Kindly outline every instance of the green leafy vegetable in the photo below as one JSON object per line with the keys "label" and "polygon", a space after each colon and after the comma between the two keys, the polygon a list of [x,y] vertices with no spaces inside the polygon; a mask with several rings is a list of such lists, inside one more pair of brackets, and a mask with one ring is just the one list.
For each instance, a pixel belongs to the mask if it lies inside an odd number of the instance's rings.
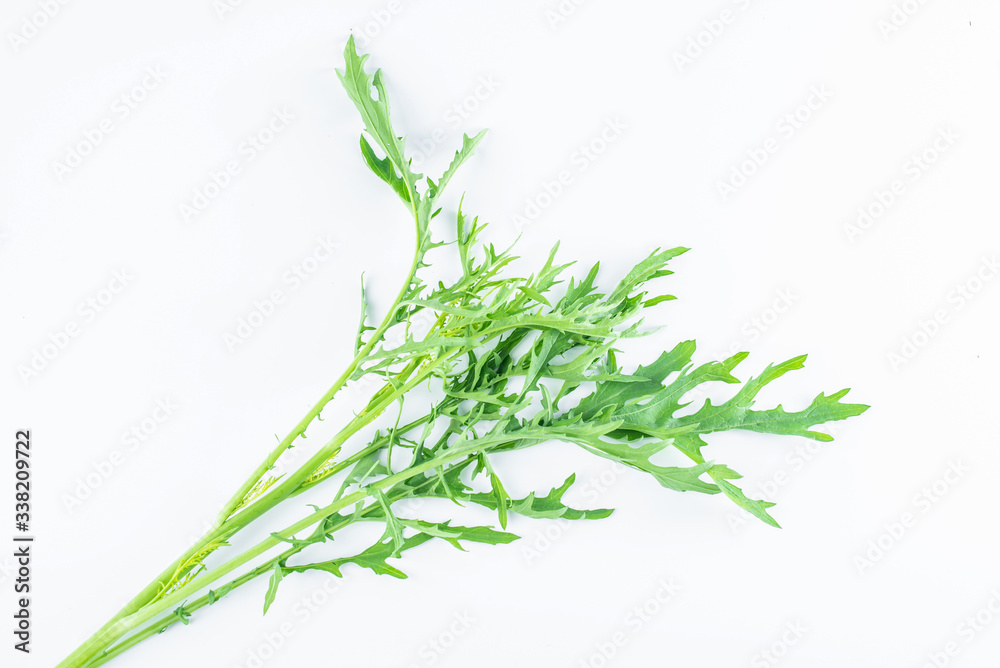
{"label": "green leafy vegetable", "polygon": [[[762,387],[803,365],[804,356],[770,367],[742,384],[734,374],[747,353],[695,366],[695,342],[681,342],[651,363],[626,371],[619,365],[617,343],[641,334],[643,310],[674,298],[653,290],[652,283],[671,274],[666,265],[688,249],[654,250],[606,293],[597,286],[598,264],[580,278],[567,274],[572,263],[558,264],[556,247],[537,271],[526,277],[509,276],[512,252],[479,242],[485,226],[466,216],[459,201],[450,242],[439,234],[439,200],[458,168],[470,157],[485,135],[465,136],[450,166],[437,182],[412,171],[404,139],[391,126],[387,91],[380,71],[370,76],[351,39],[345,51],[346,68],[338,75],[365,123],[359,146],[365,163],[403,202],[415,220],[415,256],[402,288],[378,324],[372,322],[363,288],[361,316],[347,368],[302,420],[278,444],[223,508],[210,530],[59,666],[65,668],[100,666],[137,643],[178,623],[188,624],[202,607],[219,604],[233,590],[268,574],[264,613],[275,603],[285,578],[316,570],[342,577],[345,566],[405,579],[394,562],[429,540],[444,541],[464,551],[469,543],[506,544],[518,538],[506,530],[513,514],[528,518],[579,520],[607,518],[611,509],[575,509],[562,501],[576,480],[573,474],[544,496],[510,497],[493,457],[557,439],[649,475],[667,489],[724,495],[768,524],[778,526],[767,510],[774,504],[749,498],[733,483],[740,474],[704,456],[706,434],[736,429],[830,440],[814,426],[860,414],[867,406],[841,402],[848,390],[820,395],[801,411],[754,407]],[[276,477],[269,474],[283,454],[295,445],[343,387],[366,379],[374,389],[366,406],[294,471]],[[269,510],[313,489],[323,505],[310,505],[300,520],[271,532],[257,544],[237,552],[229,540],[260,521]],[[426,500],[481,508],[501,526],[459,526],[418,516]],[[317,546],[334,544],[337,533],[364,522],[383,526],[381,537],[360,553],[332,557],[316,554]],[[459,264],[452,280],[424,283],[429,253],[447,242],[457,245]],[[709,399],[685,412],[690,396],[708,382],[739,386],[728,400],[716,405]],[[663,451],[676,451],[691,462],[684,466],[664,466],[653,461]],[[415,400],[411,391],[426,384],[434,390],[432,400]],[[418,315],[433,324],[419,337],[411,326]],[[380,428],[364,439],[370,425]]]}

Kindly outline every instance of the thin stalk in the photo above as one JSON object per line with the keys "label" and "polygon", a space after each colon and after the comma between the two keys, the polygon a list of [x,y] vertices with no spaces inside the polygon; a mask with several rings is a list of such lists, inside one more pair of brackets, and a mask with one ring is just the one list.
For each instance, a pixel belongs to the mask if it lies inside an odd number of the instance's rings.
{"label": "thin stalk", "polygon": [[[368,355],[394,321],[396,311],[408,291],[419,265],[420,254],[419,245],[405,282],[383,320],[364,346],[360,349],[352,361],[330,389],[300,422],[292,432],[280,443],[229,501],[220,513],[214,528],[218,528],[230,518],[253,487],[274,464],[282,453],[290,447],[292,442],[301,434],[323,409],[346,384],[363,359]],[[291,487],[286,484],[281,487]]]}
{"label": "thin stalk", "polygon": [[[314,512],[277,533],[287,538],[314,525],[330,515],[368,498],[374,491],[386,489],[417,475],[444,465],[469,454],[502,443],[520,441],[544,442],[553,438],[553,434],[542,429],[536,437],[520,434],[513,438],[505,434],[487,438],[475,439],[461,446],[450,448],[441,454],[399,473],[385,477],[329,505]],[[183,587],[121,621],[128,631],[138,627],[181,604],[188,597],[222,578],[283,542],[273,537],[269,537],[229,561],[201,574]]]}
{"label": "thin stalk", "polygon": [[[397,310],[409,290],[421,262],[423,241],[416,206],[410,206],[416,224],[417,238],[413,261],[403,285],[382,321],[339,378],[293,429],[264,460],[223,507],[212,528],[177,559],[168,566],[102,627],[55,668],[80,668],[86,664],[80,663],[121,636],[118,622],[140,610],[159,594],[163,583],[169,582],[180,566],[193,556],[198,554],[218,536],[251,489],[305,430],[346,383],[362,361],[372,350],[393,323]],[[278,489],[274,489],[267,500],[271,504],[265,510],[285,499],[293,490],[291,484],[280,485],[282,495],[277,495]],[[246,522],[241,522],[229,536],[246,526]],[[257,499],[253,506],[262,506],[265,499]],[[320,465],[330,456],[328,448],[326,458],[315,465]],[[254,513],[254,518],[264,513]]]}
{"label": "thin stalk", "polygon": [[[85,668],[95,668],[106,663],[146,639],[161,633],[170,627],[182,621],[179,616],[171,616],[156,621],[113,647],[107,650],[87,664]],[[286,560],[302,551],[302,547],[292,547],[235,579],[223,587],[227,595],[241,586],[271,572],[276,564]],[[341,521],[331,527],[328,533],[334,533],[357,521],[372,521],[366,517],[372,510],[380,510],[381,506],[376,503],[368,506],[357,516],[344,517]],[[210,604],[208,593],[193,601],[184,604],[185,611],[192,613]],[[437,480],[430,478],[415,487],[419,489]],[[391,503],[406,497],[405,492],[389,502]]]}
{"label": "thin stalk", "polygon": [[[153,617],[163,611],[163,601],[175,601],[194,590],[191,586],[198,578],[156,601],[152,600],[160,591],[162,581],[168,581],[176,571],[176,567],[213,540],[230,537],[289,496],[294,491],[294,487],[273,500],[264,497],[214,531],[210,532],[191,549],[156,581],[147,586],[142,593],[148,595],[143,605],[135,606],[138,597],[61,663],[56,668],[84,668],[89,660],[136,627],[135,617],[152,609],[158,610]],[[340,447],[358,431],[372,422],[389,405],[428,377],[437,366],[449,359],[449,354],[444,354],[423,368],[415,377],[396,389],[379,402],[366,414],[356,417],[325,446],[294,474],[285,479],[284,483],[298,485],[329,458],[329,453]],[[139,624],[150,619],[150,615],[141,615]],[[405,372],[412,373],[411,368]],[[249,558],[237,565],[247,562]]]}
{"label": "thin stalk", "polygon": [[[174,575],[178,567],[202,550],[214,540],[224,540],[234,535],[275,506],[296,493],[312,473],[321,466],[353,435],[380,415],[382,411],[428,376],[432,369],[462,349],[456,348],[439,357],[412,381],[394,389],[380,401],[375,401],[388,387],[376,394],[363,413],[355,418],[291,476],[286,477],[265,495],[237,514],[232,516],[246,495],[287,448],[308,426],[342,387],[392,324],[395,314],[408,291],[419,266],[422,243],[418,223],[417,251],[405,282],[382,322],[333,386],[254,472],[225,506],[212,529],[166,569],[103,627],[55,668],[82,668],[89,659],[133,629],[135,624],[121,624],[124,619],[132,619],[152,606],[161,609],[164,600],[175,601],[181,594],[190,590],[200,577],[150,605],[162,588]],[[422,356],[412,361],[396,378],[406,378],[426,356]],[[513,327],[504,326],[486,332],[488,340]],[[232,566],[236,568],[261,553],[257,553]]]}

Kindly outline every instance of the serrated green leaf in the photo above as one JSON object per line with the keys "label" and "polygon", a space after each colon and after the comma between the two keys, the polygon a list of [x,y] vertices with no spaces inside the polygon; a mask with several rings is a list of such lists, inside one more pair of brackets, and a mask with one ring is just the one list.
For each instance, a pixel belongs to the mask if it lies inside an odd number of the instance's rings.
{"label": "serrated green leaf", "polygon": [[420,520],[412,520],[404,519],[400,520],[403,525],[428,535],[445,540],[461,550],[466,551],[460,541],[475,542],[489,544],[506,544],[516,540],[520,537],[512,533],[497,531],[489,527],[478,527],[450,526],[450,520],[442,523],[433,523]]}
{"label": "serrated green leaf", "polygon": [[[760,411],[748,410],[742,415],[738,422],[733,422],[735,428],[767,433],[804,436],[819,441],[832,441],[832,437],[825,433],[809,430],[812,426],[845,419],[862,414],[870,407],[866,405],[840,403],[840,399],[848,393],[848,388],[830,395],[820,394],[813,400],[809,406],[801,411],[788,413],[779,405],[773,409]],[[699,426],[704,429],[716,423],[710,422]]]}
{"label": "serrated green leaf", "polygon": [[266,614],[273,603],[275,599],[278,587],[284,576],[284,570],[280,562],[275,564],[271,574],[268,589],[265,596],[263,614]]}
{"label": "serrated green leaf", "polygon": [[368,312],[368,305],[366,292],[364,284],[364,278],[362,275],[361,294],[361,305],[359,323],[355,339],[355,347],[354,354],[357,355],[361,350],[364,345],[363,338],[366,331],[374,331],[376,328],[368,326],[366,323]]}
{"label": "serrated green leaf", "polygon": [[517,288],[527,296],[537,302],[551,307],[551,305],[544,295],[539,292],[536,289],[529,286],[522,285]]}
{"label": "serrated green leaf", "polygon": [[657,250],[636,265],[609,296],[608,301],[614,303],[624,300],[641,285],[650,280],[664,275],[663,268],[668,261],[690,250],[684,247],[678,247],[662,251]]}
{"label": "serrated green leaf", "polygon": [[490,478],[494,496],[497,503],[498,515],[501,528],[506,529],[507,523],[507,514],[511,499],[510,498],[496,473],[491,473]]}
{"label": "serrated green leaf", "polygon": [[[539,497],[532,493],[522,499],[511,501],[509,511],[525,517],[539,519],[566,519],[570,520],[589,519],[602,519],[609,516],[613,513],[613,509],[600,509],[586,510],[573,508],[565,504],[562,500],[563,495],[574,484],[576,476],[572,473],[561,486],[554,488],[545,497]],[[492,509],[496,509],[496,498],[490,494],[470,494],[465,498],[469,501]]]}
{"label": "serrated green leaf", "polygon": [[365,137],[361,134],[360,141],[361,150],[366,162],[372,171],[395,191],[405,203],[411,203],[411,196],[408,185],[396,172],[392,162],[389,158],[379,159]]}
{"label": "serrated green leaf", "polygon": [[748,381],[733,398],[717,406],[708,399],[699,411],[682,419],[688,423],[697,423],[697,432],[704,433],[733,429],[742,429],[766,433],[798,435],[819,440],[831,440],[827,434],[811,431],[810,427],[830,421],[846,419],[863,413],[869,406],[858,404],[844,404],[839,401],[848,393],[846,389],[828,396],[822,393],[804,410],[788,414],[780,405],[774,409],[759,411],[751,410],[756,395],[767,384],[789,371],[801,368],[806,356],[800,356],[778,365],[769,365],[761,375]]}
{"label": "serrated green leaf", "polygon": [[742,476],[726,466],[713,466],[707,471],[725,495],[734,501],[737,505],[746,510],[766,523],[777,528],[781,528],[777,521],[767,512],[768,508],[773,507],[775,503],[759,500],[749,499],[740,488],[732,484],[730,480],[742,478]]}
{"label": "serrated green leaf", "polygon": [[397,552],[392,556],[398,556],[405,542],[400,521],[391,510],[390,503],[381,489],[375,489],[372,493],[381,507],[384,514],[385,525],[386,529],[386,536],[392,539]]}
{"label": "serrated green leaf", "polygon": [[709,470],[711,463],[700,463],[690,467],[668,467],[652,464],[651,458],[667,447],[673,445],[672,441],[654,441],[636,446],[627,443],[611,442],[598,439],[587,439],[580,444],[592,452],[606,458],[650,474],[664,487],[677,491],[693,491],[710,494],[719,493],[717,486],[699,478]]}
{"label": "serrated green leaf", "polygon": [[649,308],[663,302],[669,301],[676,300],[676,297],[672,295],[662,295],[647,300],[643,302],[643,308]]}
{"label": "serrated green leaf", "polygon": [[488,130],[483,130],[473,137],[463,134],[462,147],[456,151],[455,155],[451,163],[437,184],[435,184],[429,180],[428,198],[431,206],[439,197],[461,165],[471,156],[486,134]]}
{"label": "serrated green leaf", "polygon": [[401,570],[387,563],[388,558],[399,556],[403,551],[411,549],[431,539],[430,535],[421,533],[405,539],[403,545],[398,549],[392,539],[383,539],[361,553],[352,557],[341,558],[310,564],[286,567],[286,571],[303,572],[309,570],[323,570],[342,578],[341,567],[349,562],[371,570],[376,574],[387,575],[401,579],[408,577]]}
{"label": "serrated green leaf", "polygon": [[[391,126],[389,103],[380,69],[372,76],[365,71],[365,63],[369,56],[357,54],[353,36],[351,36],[344,50],[345,70],[337,72],[339,79],[360,113],[367,132],[386,155],[399,179],[405,186],[406,196],[401,195],[407,203],[417,201],[416,184],[423,176],[411,171],[409,162],[405,156],[405,140],[398,136]],[[389,182],[398,193],[396,183]],[[377,167],[371,167],[378,173]]]}

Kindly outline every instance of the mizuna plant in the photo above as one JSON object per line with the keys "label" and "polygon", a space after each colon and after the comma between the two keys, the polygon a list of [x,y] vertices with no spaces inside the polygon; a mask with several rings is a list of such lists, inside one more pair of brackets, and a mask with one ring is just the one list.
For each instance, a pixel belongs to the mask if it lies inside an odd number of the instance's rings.
{"label": "mizuna plant", "polygon": [[[643,311],[674,297],[649,293],[648,283],[672,273],[665,266],[686,248],[653,251],[606,293],[597,288],[598,265],[581,278],[563,278],[570,264],[558,264],[554,248],[543,265],[527,278],[506,275],[514,256],[478,241],[485,227],[458,208],[452,229],[459,262],[452,280],[424,283],[428,252],[445,244],[437,229],[443,192],[458,168],[471,156],[485,133],[465,137],[450,166],[436,182],[412,170],[403,139],[392,127],[382,73],[368,74],[351,38],[345,50],[346,67],[339,77],[365,123],[359,147],[367,164],[394,192],[413,217],[416,243],[413,262],[397,296],[377,325],[370,320],[364,292],[352,359],[339,378],[236,491],[205,535],[173,562],[94,635],[59,664],[60,668],[97,667],[175,624],[188,624],[196,613],[257,578],[266,578],[265,614],[285,578],[317,569],[340,577],[343,569],[359,567],[400,578],[406,576],[390,561],[430,540],[445,540],[462,550],[464,543],[509,543],[518,537],[505,531],[510,513],[530,518],[598,519],[612,511],[572,509],[561,500],[574,481],[573,475],[546,494],[511,499],[494,466],[492,457],[557,439],[646,473],[668,489],[724,495],[766,523],[776,526],[765,501],[751,499],[734,483],[741,475],[705,456],[706,435],[734,429],[832,440],[813,426],[861,414],[867,406],[840,402],[848,390],[819,395],[803,410],[754,409],[755,396],[766,384],[803,365],[804,355],[770,367],[743,384],[732,374],[748,353],[694,366],[695,342],[681,342],[648,364],[626,372],[618,363],[615,346],[623,339],[640,335]],[[341,388],[365,378],[374,381],[370,402],[296,470],[281,476],[272,473],[281,456],[295,446]],[[399,503],[411,499],[441,499],[495,511],[500,528],[460,525],[407,516]],[[264,514],[308,491],[325,500],[289,526],[266,527],[260,542],[238,553],[229,540],[249,527],[258,532]],[[362,521],[385,526],[381,538],[359,554],[315,558],[316,547]],[[711,381],[739,385],[728,400],[684,411],[688,394]],[[665,466],[652,460],[665,449],[691,460],[687,466]],[[431,326],[419,336],[412,326],[417,315]]]}

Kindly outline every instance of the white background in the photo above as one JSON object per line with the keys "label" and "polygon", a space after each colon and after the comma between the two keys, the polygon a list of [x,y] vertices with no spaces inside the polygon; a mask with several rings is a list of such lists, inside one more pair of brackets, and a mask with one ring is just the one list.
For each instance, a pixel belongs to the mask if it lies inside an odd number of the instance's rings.
{"label": "white background", "polygon": [[[947,666],[987,667],[1000,651],[996,516],[998,325],[996,178],[1000,5],[982,0],[901,3],[912,15],[882,1],[665,3],[591,0],[562,15],[556,3],[245,1],[230,12],[209,0],[68,2],[45,21],[38,1],[8,0],[2,12],[2,146],[0,278],[3,282],[3,490],[11,490],[14,431],[31,427],[34,438],[34,651],[29,658],[11,650],[11,558],[2,559],[3,665],[53,667],[191,542],[243,478],[332,382],[349,358],[363,270],[377,309],[396,289],[411,255],[410,226],[394,195],[365,168],[356,145],[362,122],[333,74],[350,31],[385,74],[396,125],[414,144],[445,131],[423,168],[439,174],[466,129],[492,132],[453,186],[448,212],[466,189],[466,209],[491,222],[488,240],[507,245],[530,200],[549,204],[525,227],[519,249],[528,273],[558,239],[563,258],[601,264],[605,286],[654,247],[691,246],[666,283],[679,300],[656,308],[649,320],[666,328],[628,350],[633,365],[686,338],[699,339],[698,362],[748,348],[740,377],[807,351],[807,369],[788,375],[760,396],[760,405],[803,406],[818,392],[853,387],[849,399],[873,405],[865,415],[831,427],[837,439],[802,458],[803,439],[730,433],[711,440],[708,453],[745,474],[748,493],[773,500],[783,531],[743,520],[724,497],[670,493],[636,472],[613,477],[608,463],[555,443],[499,462],[510,492],[546,491],[576,470],[581,482],[615,478],[605,491],[570,495],[581,506],[618,508],[608,520],[574,525],[514,520],[523,541],[461,553],[444,544],[421,546],[399,564],[412,576],[403,582],[350,567],[338,592],[304,620],[302,605],[324,582],[318,575],[287,578],[268,617],[261,617],[263,580],[111,664],[123,666],[244,666],[286,621],[294,631],[262,666],[372,666],[920,666],[954,642]],[[230,351],[224,337],[275,289],[286,299],[246,342]],[[181,210],[232,159],[242,170],[200,214],[185,218]],[[294,117],[251,161],[239,147],[268,124],[277,109]],[[137,449],[127,448],[121,435],[153,417],[158,400],[177,406]],[[321,237],[338,249],[297,287],[282,277],[312,255]],[[72,323],[80,332],[25,380],[22,367]],[[584,170],[578,154],[610,121],[625,127]],[[113,129],[67,174],[62,164],[106,118]],[[457,614],[474,620],[443,654],[426,649],[437,638],[446,643]],[[896,179],[895,200],[864,228],[857,225],[859,207],[877,211]],[[573,180],[552,202],[540,196],[563,169]],[[753,173],[726,198],[719,190],[736,169]],[[668,604],[653,603],[662,579],[680,588]],[[121,270],[131,277],[119,294],[101,293]],[[643,604],[656,612],[640,625],[627,615]],[[743,164],[774,138],[764,165]],[[112,297],[93,318],[80,303]],[[4,491],[1,518],[13,515],[10,492]],[[121,95],[132,95],[135,108],[124,114]],[[455,125],[456,103],[469,118]]]}

